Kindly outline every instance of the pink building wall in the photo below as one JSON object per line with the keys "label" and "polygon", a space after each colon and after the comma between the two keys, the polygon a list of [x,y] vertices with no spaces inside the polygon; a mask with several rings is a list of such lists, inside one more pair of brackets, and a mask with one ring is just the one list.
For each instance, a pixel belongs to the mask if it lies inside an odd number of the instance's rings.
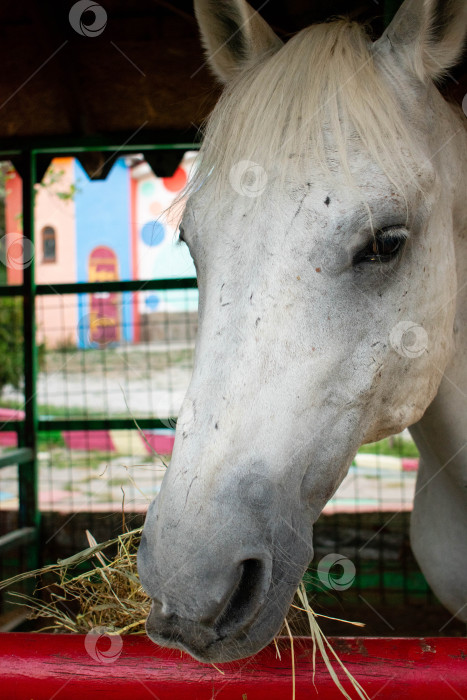
{"label": "pink building wall", "polygon": [[[39,187],[36,199],[35,224],[36,238],[36,280],[37,284],[71,283],[77,281],[75,206],[73,199],[62,199],[57,193],[69,193],[74,183],[73,158],[55,158],[52,162],[53,171],[58,174],[58,183],[45,187]],[[51,347],[65,343],[76,343],[78,318],[76,295],[54,295],[38,298],[37,315],[38,341],[45,340],[47,346]],[[49,226],[54,227],[56,234],[56,262],[44,262],[43,247],[43,229]]]}
{"label": "pink building wall", "polygon": [[[53,174],[48,173],[42,181],[48,183],[46,187],[38,185],[36,189],[35,224],[35,249],[36,283],[52,285],[63,282],[73,282],[77,281],[76,258],[75,206],[72,198],[67,199],[60,195],[71,193],[74,182],[73,158],[54,158],[51,165]],[[45,342],[48,347],[52,347],[69,342],[75,343],[77,332],[77,307],[75,295],[62,296],[55,294],[37,298],[37,318],[38,342]],[[7,183],[6,218],[7,233],[20,232],[22,227],[21,222],[22,201],[21,192],[21,179],[15,171]],[[56,256],[54,261],[44,260],[44,230],[47,226],[55,230],[55,246]],[[7,268],[8,284],[20,284],[22,280],[22,270]]]}

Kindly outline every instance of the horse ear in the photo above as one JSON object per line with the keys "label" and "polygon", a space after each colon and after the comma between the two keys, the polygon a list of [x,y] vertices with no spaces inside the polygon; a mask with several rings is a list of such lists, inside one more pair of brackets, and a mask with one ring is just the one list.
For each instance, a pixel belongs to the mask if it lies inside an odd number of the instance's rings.
{"label": "horse ear", "polygon": [[282,46],[282,42],[257,12],[244,0],[194,0],[195,12],[209,63],[216,76],[225,84],[244,68],[267,53],[275,52]]}
{"label": "horse ear", "polygon": [[398,54],[422,80],[430,79],[435,80],[443,77],[448,70],[458,62],[464,49],[467,32],[467,0],[406,0],[381,38],[376,42],[375,47],[390,46],[392,50]]}

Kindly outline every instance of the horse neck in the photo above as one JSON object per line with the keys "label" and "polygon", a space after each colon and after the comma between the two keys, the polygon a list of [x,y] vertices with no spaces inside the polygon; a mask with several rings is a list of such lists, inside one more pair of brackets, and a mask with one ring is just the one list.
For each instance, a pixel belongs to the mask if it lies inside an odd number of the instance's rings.
{"label": "horse neck", "polygon": [[467,130],[465,126],[465,117],[455,114],[453,118],[456,132],[449,154],[452,167],[457,163],[458,171],[455,187],[455,197],[453,213],[457,280],[456,315],[454,330],[454,352],[445,370],[438,393],[420,421],[410,429],[424,461],[432,474],[444,466],[462,484],[467,476],[467,286],[467,199],[465,195],[465,185],[467,181]]}

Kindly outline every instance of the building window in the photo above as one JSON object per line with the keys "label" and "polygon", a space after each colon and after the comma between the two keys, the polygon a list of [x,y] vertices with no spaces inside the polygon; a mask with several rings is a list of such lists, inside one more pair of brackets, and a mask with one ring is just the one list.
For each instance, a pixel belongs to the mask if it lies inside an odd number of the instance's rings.
{"label": "building window", "polygon": [[56,233],[54,228],[50,226],[45,226],[42,231],[43,255],[43,262],[56,262]]}

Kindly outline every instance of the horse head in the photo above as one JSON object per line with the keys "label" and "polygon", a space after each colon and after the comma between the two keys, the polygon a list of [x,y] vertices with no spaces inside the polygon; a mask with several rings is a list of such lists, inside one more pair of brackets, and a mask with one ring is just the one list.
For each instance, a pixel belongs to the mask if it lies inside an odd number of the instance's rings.
{"label": "horse head", "polygon": [[359,25],[341,20],[305,29],[285,44],[245,1],[215,2],[196,0],[196,12],[211,66],[226,88],[208,124],[198,170],[192,183],[180,231],[197,267],[199,291],[199,325],[193,376],[178,419],[173,455],[158,496],[149,507],[139,553],[139,570],[144,587],[153,600],[146,631],[160,645],[183,649],[202,661],[220,662],[247,656],[262,648],[278,632],[298,584],[312,557],[312,526],[346,474],[359,446],[398,432],[419,420],[434,398],[453,349],[456,289],[455,240],[465,206],[465,132],[459,115],[442,99],[433,82],[460,58],[467,24],[466,1],[407,0],[383,36],[373,43]]}

